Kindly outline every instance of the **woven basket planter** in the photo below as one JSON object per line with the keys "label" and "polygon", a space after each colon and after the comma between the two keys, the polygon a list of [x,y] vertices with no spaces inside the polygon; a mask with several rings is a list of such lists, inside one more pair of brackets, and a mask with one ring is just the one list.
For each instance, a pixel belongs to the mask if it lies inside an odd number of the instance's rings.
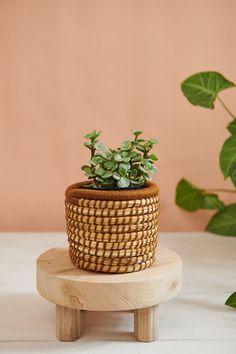
{"label": "woven basket planter", "polygon": [[122,273],[138,271],[150,267],[155,259],[155,252],[157,244],[158,234],[159,192],[157,185],[153,183],[149,183],[140,189],[124,190],[97,190],[83,188],[88,182],[82,182],[71,185],[66,189],[65,196],[66,225],[69,244],[69,254],[72,262],[76,267],[87,270],[110,273]]}

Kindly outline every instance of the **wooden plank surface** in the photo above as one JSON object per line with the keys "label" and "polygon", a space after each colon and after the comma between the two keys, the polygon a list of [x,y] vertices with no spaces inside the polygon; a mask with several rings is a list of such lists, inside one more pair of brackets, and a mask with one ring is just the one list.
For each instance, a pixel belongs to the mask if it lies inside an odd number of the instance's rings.
{"label": "wooden plank surface", "polygon": [[180,254],[184,260],[183,277],[183,289],[178,297],[160,306],[159,313],[159,341],[147,344],[135,342],[133,336],[133,315],[129,313],[118,313],[110,312],[104,313],[90,312],[82,313],[84,328],[83,336],[75,343],[61,343],[56,341],[55,324],[55,307],[43,299],[36,293],[35,282],[35,260],[44,250],[53,247],[64,247],[66,243],[65,233],[1,233],[0,239],[0,353],[35,353],[76,353],[80,352],[93,353],[119,353],[123,350],[132,353],[150,353],[159,352],[163,354],[170,353],[193,354],[201,352],[207,354],[236,353],[236,310],[224,306],[224,302],[231,293],[236,290],[236,239],[216,236],[205,233],[161,233],[160,238],[160,245],[170,248]]}

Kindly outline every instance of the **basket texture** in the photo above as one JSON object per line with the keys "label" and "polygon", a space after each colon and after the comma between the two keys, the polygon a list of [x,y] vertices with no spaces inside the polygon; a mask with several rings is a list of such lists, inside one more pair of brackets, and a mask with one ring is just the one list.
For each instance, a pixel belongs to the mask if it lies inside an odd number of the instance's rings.
{"label": "basket texture", "polygon": [[66,189],[65,196],[65,206],[66,226],[69,245],[69,253],[72,263],[79,268],[98,272],[115,273],[124,273],[142,270],[151,266],[155,259],[155,253],[157,244],[158,234],[159,192],[157,185],[153,183],[149,183],[141,189],[112,191],[102,190],[94,190],[83,188],[89,181],[74,184]]}

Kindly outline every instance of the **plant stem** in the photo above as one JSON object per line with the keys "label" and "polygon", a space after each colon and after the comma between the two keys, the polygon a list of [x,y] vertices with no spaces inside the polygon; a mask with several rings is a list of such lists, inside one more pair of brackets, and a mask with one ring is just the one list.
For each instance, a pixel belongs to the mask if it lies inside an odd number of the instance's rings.
{"label": "plant stem", "polygon": [[236,119],[236,117],[229,109],[225,104],[222,99],[221,99],[218,95],[217,98],[223,107],[233,119]]}
{"label": "plant stem", "polygon": [[205,190],[206,193],[211,192],[209,193],[213,192],[217,192],[228,193],[236,193],[236,190],[232,190],[217,188],[213,188],[215,189],[205,189]]}

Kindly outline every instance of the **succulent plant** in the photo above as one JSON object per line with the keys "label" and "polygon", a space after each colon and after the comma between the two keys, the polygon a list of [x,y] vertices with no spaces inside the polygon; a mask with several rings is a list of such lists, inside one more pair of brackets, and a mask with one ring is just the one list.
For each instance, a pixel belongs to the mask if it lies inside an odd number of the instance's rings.
{"label": "succulent plant", "polygon": [[121,146],[115,149],[108,148],[98,140],[101,133],[95,130],[84,137],[88,140],[83,144],[91,151],[90,164],[81,167],[88,179],[93,180],[91,184],[87,185],[88,188],[105,189],[119,189],[137,187],[142,187],[146,182],[150,181],[153,173],[157,172],[157,168],[153,165],[158,159],[156,155],[151,152],[153,145],[157,143],[157,139],[151,139],[147,140],[140,138],[142,131],[133,131],[133,139],[123,142]]}

